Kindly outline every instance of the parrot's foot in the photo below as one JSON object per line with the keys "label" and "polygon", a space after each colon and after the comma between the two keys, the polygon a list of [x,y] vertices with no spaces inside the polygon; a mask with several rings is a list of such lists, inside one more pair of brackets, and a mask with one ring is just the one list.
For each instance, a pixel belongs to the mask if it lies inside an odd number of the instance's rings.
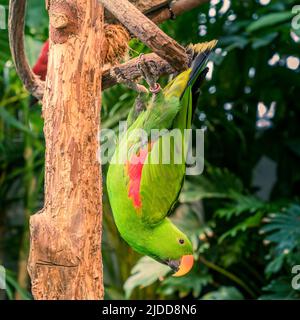
{"label": "parrot's foot", "polygon": [[120,68],[116,67],[115,67],[112,72],[113,72],[112,76],[116,77],[118,83],[120,83],[124,84],[128,87],[140,93],[147,93],[149,92],[147,88],[144,86],[137,83],[126,77],[126,75],[122,72]]}
{"label": "parrot's foot", "polygon": [[146,61],[143,54],[142,53],[139,57],[138,67],[143,77],[149,86],[149,91],[154,95],[158,94],[161,90],[161,87],[159,83],[157,83],[158,78],[158,74],[156,64],[151,61]]}

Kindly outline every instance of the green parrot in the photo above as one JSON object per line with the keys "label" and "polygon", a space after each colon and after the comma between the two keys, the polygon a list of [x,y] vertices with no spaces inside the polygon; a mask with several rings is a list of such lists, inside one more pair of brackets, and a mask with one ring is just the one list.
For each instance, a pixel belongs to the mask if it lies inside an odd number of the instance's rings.
{"label": "green parrot", "polygon": [[[177,201],[184,181],[186,166],[185,161],[186,149],[181,146],[185,142],[182,134],[179,139],[171,139],[172,130],[177,129],[177,133],[183,133],[185,129],[191,128],[192,122],[193,110],[199,91],[199,85],[204,79],[207,71],[206,64],[210,53],[216,44],[216,40],[191,46],[194,52],[190,68],[177,76],[162,90],[153,99],[149,99],[144,109],[138,111],[134,108],[130,113],[127,122],[128,129],[117,145],[115,152],[111,160],[107,175],[107,190],[116,225],[122,237],[136,251],[167,265],[174,271],[174,276],[182,276],[190,271],[194,262],[192,245],[187,236],[174,225],[168,217]],[[169,162],[164,162],[162,154],[164,146],[169,152]],[[163,134],[156,134],[161,129]],[[142,130],[143,134],[138,134]]]}

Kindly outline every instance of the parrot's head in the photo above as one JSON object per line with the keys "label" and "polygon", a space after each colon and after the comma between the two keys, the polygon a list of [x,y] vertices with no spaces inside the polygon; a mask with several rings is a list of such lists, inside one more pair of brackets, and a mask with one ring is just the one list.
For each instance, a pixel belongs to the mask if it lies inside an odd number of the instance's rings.
{"label": "parrot's head", "polygon": [[162,239],[159,242],[155,241],[151,241],[152,236],[147,243],[148,250],[147,254],[159,262],[168,265],[175,273],[172,275],[177,277],[182,276],[186,274],[192,269],[194,261],[192,244],[186,235],[171,223],[169,219],[165,219],[164,222],[153,228],[153,239]]}

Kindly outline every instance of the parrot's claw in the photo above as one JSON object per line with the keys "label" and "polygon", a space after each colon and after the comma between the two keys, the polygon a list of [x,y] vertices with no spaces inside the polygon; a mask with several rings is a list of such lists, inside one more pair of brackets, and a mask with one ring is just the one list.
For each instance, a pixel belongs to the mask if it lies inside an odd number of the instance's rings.
{"label": "parrot's claw", "polygon": [[157,94],[161,91],[161,87],[159,83],[155,83],[155,86],[154,87],[150,87],[150,89],[149,89],[152,94]]}
{"label": "parrot's claw", "polygon": [[143,52],[139,57],[138,67],[143,77],[149,86],[149,91],[153,94],[155,95],[159,93],[161,89],[160,85],[157,82],[158,78],[156,70],[156,65],[151,61],[146,61],[144,57],[144,56]]}
{"label": "parrot's claw", "polygon": [[128,87],[138,92],[139,93],[147,93],[149,92],[147,88],[144,86],[135,82],[130,79],[127,78],[124,74],[119,68],[115,67],[113,71],[113,76],[115,76],[117,80],[118,83],[120,83],[124,84]]}

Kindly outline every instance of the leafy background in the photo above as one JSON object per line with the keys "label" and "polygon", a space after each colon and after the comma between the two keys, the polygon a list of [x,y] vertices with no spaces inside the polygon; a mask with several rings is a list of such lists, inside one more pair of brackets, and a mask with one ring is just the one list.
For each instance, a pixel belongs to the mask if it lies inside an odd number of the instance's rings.
{"label": "leafy background", "polygon": [[[194,127],[205,129],[205,170],[201,176],[187,177],[180,199],[172,218],[177,225],[187,232],[192,240],[195,251],[196,263],[191,273],[182,278],[170,277],[168,268],[133,252],[119,236],[115,227],[106,193],[104,193],[104,233],[103,254],[106,299],[299,299],[300,292],[291,287],[292,267],[300,263],[300,206],[299,202],[300,174],[299,166],[300,156],[300,109],[299,54],[300,30],[293,30],[291,23],[293,17],[292,10],[298,1],[257,0],[213,1],[162,25],[163,30],[182,44],[194,43],[217,38],[219,43],[210,63],[211,71],[204,86],[194,121]],[[0,30],[0,262],[7,270],[7,291],[0,290],[0,299],[31,299],[26,263],[28,252],[28,220],[30,215],[43,206],[44,142],[42,127],[41,108],[38,104],[30,108],[28,96],[16,74],[11,60],[6,30]],[[26,23],[26,44],[27,52],[31,65],[36,59],[42,44],[47,38],[48,19],[43,0],[29,0]],[[125,119],[136,97],[135,93],[120,85],[103,92],[102,127],[117,129],[119,120]],[[139,41],[131,41],[132,55],[148,51]],[[8,0],[0,0],[0,4],[7,7]],[[105,177],[107,167],[103,167]]]}

